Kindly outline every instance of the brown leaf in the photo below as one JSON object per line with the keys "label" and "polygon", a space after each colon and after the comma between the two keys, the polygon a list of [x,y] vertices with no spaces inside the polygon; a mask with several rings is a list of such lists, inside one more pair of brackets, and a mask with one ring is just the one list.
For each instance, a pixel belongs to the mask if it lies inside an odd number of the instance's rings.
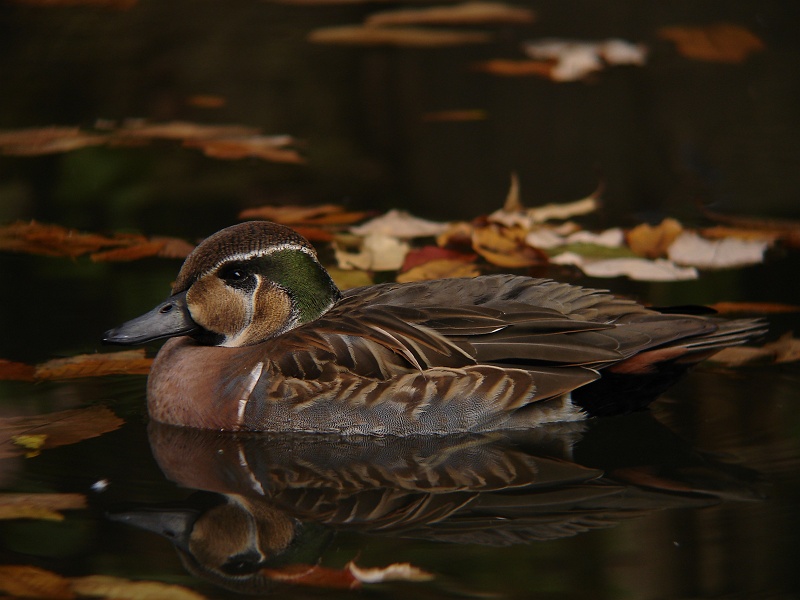
{"label": "brown leaf", "polygon": [[190,96],[187,100],[187,104],[198,108],[211,109],[223,108],[227,102],[223,96],[199,94],[199,95]]}
{"label": "brown leaf", "polygon": [[118,577],[102,575],[93,575],[91,576],[71,578],[71,585],[74,592],[82,596],[109,598],[116,600],[148,600],[156,598],[160,600],[202,600],[206,597],[184,586],[151,581],[134,581]]}
{"label": "brown leaf", "polygon": [[68,493],[38,494],[12,493],[0,494],[0,519],[34,519],[63,520],[63,515],[57,511],[82,509],[87,507],[85,495]]}
{"label": "brown leaf", "polygon": [[33,381],[34,377],[35,367],[27,364],[0,359],[0,380]]}
{"label": "brown leaf", "polygon": [[739,25],[728,23],[718,23],[703,27],[664,27],[658,30],[658,36],[675,43],[679,53],[687,58],[698,60],[731,63],[738,63],[744,61],[750,54],[764,49],[764,43],[749,30]]}
{"label": "brown leaf", "polygon": [[248,135],[250,136],[203,138],[197,139],[193,138],[184,140],[183,145],[190,148],[199,148],[207,157],[229,160],[233,160],[245,158],[255,158],[275,162],[298,164],[304,164],[306,161],[293,146],[295,142],[288,136],[276,136]]}
{"label": "brown leaf", "polygon": [[493,59],[486,61],[478,62],[473,65],[473,70],[494,75],[508,77],[535,76],[551,79],[555,61],[529,60],[503,59]]}
{"label": "brown leaf", "polygon": [[480,24],[507,23],[526,24],[535,21],[535,13],[529,9],[495,2],[470,1],[462,4],[414,9],[406,9],[382,12],[370,15],[366,20],[367,25],[382,26],[392,25],[469,24]]}
{"label": "brown leaf", "polygon": [[19,455],[24,450],[13,443],[15,439],[22,435],[34,435],[45,436],[43,448],[50,448],[73,444],[83,440],[93,438],[118,429],[125,422],[104,406],[92,406],[79,409],[72,409],[41,415],[0,418],[0,457]]}
{"label": "brown leaf", "polygon": [[800,312],[800,306],[786,304],[763,302],[727,302],[723,301],[710,305],[710,308],[721,314],[749,313],[753,314],[766,314],[785,313]]}
{"label": "brown leaf", "polygon": [[781,233],[777,231],[728,227],[722,226],[714,226],[716,227],[702,228],[699,232],[703,237],[711,239],[732,238],[747,240],[757,240],[766,241],[771,243],[776,241],[781,238]]}
{"label": "brown leaf", "polygon": [[69,580],[49,571],[32,566],[24,565],[0,565],[0,590],[19,598],[35,598],[51,600],[70,600],[76,596],[71,589]]}
{"label": "brown leaf", "polygon": [[471,44],[486,43],[490,41],[491,37],[488,33],[473,31],[456,31],[444,29],[420,28],[390,28],[356,25],[316,29],[309,34],[308,40],[313,43],[356,45],[383,45],[413,47],[442,47]]}
{"label": "brown leaf", "polygon": [[448,278],[467,277],[474,277],[480,274],[479,269],[474,265],[463,260],[455,259],[436,259],[415,266],[402,273],[396,277],[396,281],[402,283],[415,281],[432,280]]}
{"label": "brown leaf", "polygon": [[266,568],[261,571],[265,576],[275,581],[315,587],[322,587],[338,589],[354,589],[360,587],[360,583],[350,569],[334,569],[316,565],[295,564],[277,568]]}
{"label": "brown leaf", "polygon": [[790,331],[776,341],[765,344],[761,347],[739,346],[726,348],[712,356],[708,361],[730,367],[737,367],[750,365],[795,362],[800,360],[800,339],[795,339]]}
{"label": "brown leaf", "polygon": [[257,128],[235,125],[209,125],[178,121],[162,123],[153,123],[137,120],[125,121],[115,132],[117,138],[167,139],[184,141],[189,140],[202,140],[246,136],[254,136],[260,134]]}
{"label": "brown leaf", "polygon": [[240,219],[264,219],[291,226],[303,225],[315,227],[324,226],[349,225],[367,218],[372,213],[366,212],[346,211],[343,206],[328,204],[326,205],[304,206],[287,205],[283,206],[265,206],[247,209],[238,214]]}
{"label": "brown leaf", "polygon": [[0,151],[5,155],[26,156],[42,155],[63,152],[105,144],[109,139],[107,135],[90,134],[82,131],[77,127],[47,127],[12,131],[0,132]]}
{"label": "brown leaf", "polygon": [[461,110],[447,110],[424,113],[421,119],[426,122],[457,122],[480,121],[487,119],[487,114],[485,110],[479,109],[465,109]]}
{"label": "brown leaf", "polygon": [[472,248],[473,224],[465,222],[455,222],[448,225],[448,227],[445,231],[438,235],[436,241],[438,246],[454,249],[463,250],[468,253]]}
{"label": "brown leaf", "polygon": [[541,251],[526,244],[525,239],[527,231],[520,227],[507,227],[491,222],[474,227],[472,237],[472,248],[485,259],[493,264],[507,268],[520,268],[543,264],[547,264],[547,255]]}
{"label": "brown leaf", "polygon": [[649,258],[656,258],[665,256],[669,247],[683,231],[682,225],[676,219],[666,218],[658,225],[641,224],[628,232],[626,237],[630,249],[637,254]]}
{"label": "brown leaf", "polygon": [[166,243],[165,241],[144,241],[141,243],[121,248],[117,248],[101,252],[92,253],[89,258],[94,262],[129,261],[136,260],[147,257],[159,256]]}
{"label": "brown leaf", "polygon": [[453,250],[436,246],[424,246],[424,247],[410,250],[405,258],[401,271],[405,272],[419,265],[435,260],[447,260],[458,261],[464,263],[472,262],[478,258],[473,254],[466,254]]}
{"label": "brown leaf", "polygon": [[111,353],[78,355],[63,359],[56,359],[37,365],[34,375],[36,379],[57,380],[125,374],[148,374],[153,360],[146,357],[143,349],[138,349]]}
{"label": "brown leaf", "polygon": [[95,234],[83,233],[57,225],[47,225],[38,223],[34,221],[24,222],[19,221],[0,228],[0,250],[55,256],[76,257],[89,252],[95,252],[103,248],[130,245],[134,239],[146,239],[127,236],[122,238],[111,238]]}

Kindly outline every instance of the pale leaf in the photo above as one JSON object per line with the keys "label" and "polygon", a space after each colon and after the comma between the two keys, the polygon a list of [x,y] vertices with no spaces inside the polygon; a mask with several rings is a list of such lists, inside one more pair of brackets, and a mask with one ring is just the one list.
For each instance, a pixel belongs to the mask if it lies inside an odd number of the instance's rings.
{"label": "pale leaf", "polygon": [[696,279],[698,274],[695,268],[683,268],[663,259],[653,261],[641,258],[616,258],[596,260],[592,260],[572,252],[565,252],[549,259],[553,264],[574,265],[581,269],[586,275],[603,278],[610,277],[626,276],[634,280],[651,281],[676,281]]}
{"label": "pale leaf", "polygon": [[555,81],[575,81],[583,79],[592,73],[599,71],[610,65],[645,65],[648,50],[643,44],[635,44],[619,39],[610,39],[598,42],[589,42],[551,38],[526,43],[523,48],[526,54],[533,59],[555,61],[549,76]]}
{"label": "pale leaf", "polygon": [[339,267],[343,269],[356,269],[374,271],[385,271],[398,270],[402,265],[406,255],[410,248],[409,244],[397,238],[377,233],[367,235],[364,239],[360,251],[356,252],[349,252],[335,245],[335,254]]}
{"label": "pale leaf", "polygon": [[414,216],[405,211],[394,209],[359,226],[350,227],[350,231],[357,235],[366,236],[375,234],[404,239],[420,237],[436,237],[448,229],[449,224],[422,219]]}
{"label": "pale leaf", "polygon": [[703,269],[711,269],[737,267],[761,263],[769,244],[761,240],[745,240],[733,238],[725,238],[717,240],[707,240],[692,232],[684,232],[675,239],[668,249],[668,257],[677,264],[691,266]]}
{"label": "pale leaf", "polygon": [[363,583],[378,583],[392,581],[410,581],[414,582],[429,581],[435,577],[432,574],[412,565],[408,563],[394,563],[385,567],[365,568],[358,567],[353,561],[348,563],[347,568],[357,580]]}

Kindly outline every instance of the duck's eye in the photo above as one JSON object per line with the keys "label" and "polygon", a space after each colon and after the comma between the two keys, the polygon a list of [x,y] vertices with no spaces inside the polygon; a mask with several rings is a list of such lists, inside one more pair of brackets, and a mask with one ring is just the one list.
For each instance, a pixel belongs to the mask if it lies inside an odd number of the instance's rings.
{"label": "duck's eye", "polygon": [[242,267],[235,267],[231,266],[223,269],[219,274],[219,276],[227,285],[238,288],[246,285],[252,278],[252,273]]}

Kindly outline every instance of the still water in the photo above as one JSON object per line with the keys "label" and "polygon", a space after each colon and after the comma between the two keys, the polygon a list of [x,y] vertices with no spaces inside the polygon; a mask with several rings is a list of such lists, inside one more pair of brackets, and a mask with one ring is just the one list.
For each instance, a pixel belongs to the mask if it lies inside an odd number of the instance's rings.
{"label": "still water", "polygon": [[[253,160],[221,161],[169,142],[134,148],[87,148],[62,154],[0,157],[0,220],[34,219],[92,231],[134,231],[198,239],[235,221],[241,208],[266,203],[343,203],[358,209],[406,208],[421,216],[450,220],[490,213],[502,203],[510,171],[518,171],[527,204],[578,199],[604,181],[604,208],[593,225],[628,225],[669,215],[701,223],[698,202],[722,212],[796,218],[800,171],[800,54],[797,8],[786,2],[639,3],[536,2],[537,24],[495,27],[491,44],[440,49],[322,47],[305,41],[312,28],[360,22],[376,5],[297,6],[254,2],[142,2],[127,9],[2,5],[0,127],[9,130],[50,125],[82,126],[130,118],[251,126],[304,139],[309,164],[289,165]],[[259,553],[277,571],[295,565],[382,567],[407,562],[435,576],[429,581],[374,584],[366,593],[379,597],[640,598],[794,598],[800,596],[800,368],[791,363],[728,371],[703,365],[672,388],[646,413],[518,434],[447,439],[371,440],[299,436],[234,436],[170,429],[147,422],[143,375],[45,383],[1,382],[0,417],[13,418],[93,406],[108,408],[125,423],[109,433],[26,457],[0,432],[0,487],[5,492],[77,492],[88,496],[89,509],[66,511],[64,521],[14,519],[0,523],[0,563],[35,565],[66,576],[102,574],[182,584],[212,598],[276,590],[282,597],[350,597],[356,592],[267,581],[248,572]],[[101,332],[147,310],[165,297],[180,263],[161,258],[114,264],[0,253],[0,358],[31,363],[100,350]],[[561,84],[534,78],[497,78],[469,69],[475,61],[518,56],[521,41],[544,36],[629,39],[652,47],[647,66],[609,69],[584,82]],[[704,274],[696,282],[648,284],[580,278],[572,271],[553,272],[581,284],[610,288],[656,305],[745,301],[799,303],[797,255],[781,250],[756,267]],[[765,50],[736,65],[685,60],[654,33],[660,26],[736,22],[763,38]],[[444,110],[480,110],[484,119],[439,122],[424,116]],[[797,314],[770,316],[771,338],[799,328]],[[203,94],[224,99],[216,108],[188,101]]]}

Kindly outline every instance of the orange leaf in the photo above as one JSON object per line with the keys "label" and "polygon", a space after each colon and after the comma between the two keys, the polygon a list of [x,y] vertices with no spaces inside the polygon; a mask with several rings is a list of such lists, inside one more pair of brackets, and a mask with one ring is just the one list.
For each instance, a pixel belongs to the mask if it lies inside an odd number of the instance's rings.
{"label": "orange leaf", "polygon": [[472,238],[472,248],[490,263],[507,268],[520,268],[543,264],[547,264],[547,256],[541,251],[530,246],[525,243],[526,230],[520,227],[507,227],[494,223],[488,223],[474,228]]}
{"label": "orange leaf", "polygon": [[458,259],[437,259],[420,264],[402,273],[395,278],[400,283],[415,281],[431,280],[447,278],[468,277],[474,277],[480,274],[479,269],[474,265],[466,261]]}
{"label": "orange leaf", "polygon": [[77,257],[88,252],[94,252],[104,247],[130,245],[132,239],[146,239],[142,237],[135,237],[111,238],[95,234],[83,233],[57,225],[46,225],[32,221],[28,223],[19,222],[0,228],[0,250],[31,253],[44,255]]}
{"label": "orange leaf", "polygon": [[727,23],[719,23],[703,27],[664,27],[658,30],[659,37],[674,42],[679,53],[687,58],[698,60],[731,63],[743,62],[752,52],[762,51],[764,47],[763,42],[749,30],[739,25]]}
{"label": "orange leaf", "polygon": [[111,353],[78,355],[63,359],[56,359],[37,365],[35,372],[35,379],[68,379],[109,375],[128,374],[148,374],[153,360],[146,357],[143,349],[138,349]]}
{"label": "orange leaf", "polygon": [[0,380],[34,381],[35,377],[34,378],[35,367],[27,364],[0,359]]}
{"label": "orange leaf", "polygon": [[443,47],[469,44],[486,43],[491,40],[491,36],[485,32],[467,31],[457,31],[446,29],[420,28],[395,28],[354,25],[323,28],[312,31],[307,38],[311,43],[318,43],[371,46],[376,45],[383,45],[409,47]]}
{"label": "orange leaf", "polygon": [[629,231],[626,237],[630,249],[637,254],[649,258],[656,258],[665,256],[669,247],[684,229],[676,219],[667,218],[655,227],[648,224],[642,224]]}
{"label": "orange leaf", "polygon": [[785,313],[800,312],[800,306],[786,304],[762,302],[728,302],[722,301],[709,306],[720,314],[744,313],[768,314],[773,313]]}
{"label": "orange leaf", "polygon": [[158,256],[163,249],[166,243],[165,241],[145,241],[138,244],[121,248],[117,248],[101,252],[92,253],[89,258],[94,262],[127,261],[136,260],[147,257]]}
{"label": "orange leaf", "polygon": [[329,205],[303,206],[286,205],[282,206],[264,206],[243,210],[238,217],[242,219],[264,219],[291,226],[302,225],[317,227],[322,226],[351,225],[370,216],[370,212],[345,211],[344,206],[327,204]]}
{"label": "orange leaf", "polygon": [[485,2],[472,0],[461,4],[447,6],[394,10],[374,14],[367,17],[366,24],[376,26],[422,24],[468,24],[517,23],[525,24],[533,22],[535,18],[534,12],[529,9],[495,2]]}
{"label": "orange leaf", "polygon": [[273,580],[300,585],[341,589],[354,589],[360,587],[360,583],[349,569],[342,570],[314,565],[295,564],[275,569],[266,568],[262,570],[263,574]]}
{"label": "orange leaf", "polygon": [[221,108],[226,105],[226,100],[223,96],[209,95],[195,95],[187,98],[187,104],[199,108],[212,109]]}
{"label": "orange leaf", "polygon": [[52,600],[70,600],[76,596],[72,591],[68,580],[56,574],[37,567],[25,565],[0,565],[0,589],[14,597],[25,598],[36,598]]}
{"label": "orange leaf", "polygon": [[42,155],[69,151],[91,146],[104,145],[110,138],[106,135],[90,134],[82,131],[77,127],[46,127],[13,131],[0,132],[0,150],[5,155],[26,156]]}
{"label": "orange leaf", "polygon": [[405,272],[419,265],[435,260],[449,260],[465,262],[465,263],[474,261],[477,257],[473,254],[464,254],[460,252],[436,246],[427,246],[409,251],[405,258],[401,271]]}
{"label": "orange leaf", "polygon": [[72,493],[58,494],[42,494],[9,493],[0,495],[0,519],[10,519],[31,518],[57,520],[63,520],[63,515],[56,511],[82,509],[87,507],[85,495]]}
{"label": "orange leaf", "polygon": [[506,59],[494,59],[473,64],[473,70],[494,75],[509,77],[532,76],[544,77],[550,79],[555,65],[555,61],[531,60],[526,59],[522,60]]}
{"label": "orange leaf", "polygon": [[226,160],[233,160],[245,158],[257,158],[269,161],[287,163],[302,164],[307,161],[295,149],[290,147],[295,142],[287,136],[273,136],[251,135],[249,136],[218,138],[193,138],[184,140],[183,145],[187,147],[200,149],[206,156]]}

